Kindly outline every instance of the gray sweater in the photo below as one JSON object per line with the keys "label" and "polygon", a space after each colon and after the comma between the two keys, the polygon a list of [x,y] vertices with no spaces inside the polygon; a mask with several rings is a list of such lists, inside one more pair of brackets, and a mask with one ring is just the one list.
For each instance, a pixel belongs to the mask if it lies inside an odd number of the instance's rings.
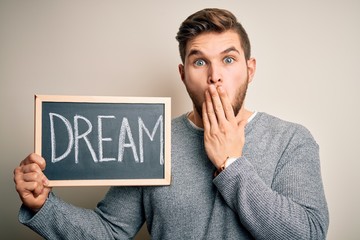
{"label": "gray sweater", "polygon": [[213,175],[215,168],[207,157],[204,149],[203,131],[195,128],[190,124],[185,114],[172,121],[172,182],[170,186],[158,187],[112,187],[95,210],[82,209],[66,203],[51,193],[43,208],[35,216],[22,205],[19,216],[20,221],[48,239],[131,239],[146,220],[152,239],[308,239],[325,239],[328,226],[328,211],[321,178],[318,146],[307,129],[299,125],[283,121],[264,113],[258,113],[245,129],[246,139],[242,157],[238,159],[214,179]]}

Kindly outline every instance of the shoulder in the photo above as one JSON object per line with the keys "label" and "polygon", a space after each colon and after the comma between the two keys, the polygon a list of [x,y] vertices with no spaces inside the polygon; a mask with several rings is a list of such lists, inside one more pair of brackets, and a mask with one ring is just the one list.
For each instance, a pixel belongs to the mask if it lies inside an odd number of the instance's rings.
{"label": "shoulder", "polygon": [[184,115],[181,115],[177,117],[172,119],[171,124],[172,132],[183,131],[183,130],[186,126],[186,114],[182,114]]}
{"label": "shoulder", "polygon": [[314,138],[310,131],[304,126],[298,123],[287,121],[266,113],[260,112],[257,117],[257,121],[253,123],[256,123],[252,127],[257,131],[261,132],[262,134],[266,133],[275,136],[282,136],[292,141],[307,141],[311,142],[316,143]]}
{"label": "shoulder", "polygon": [[186,117],[186,114],[182,114],[182,115],[176,117],[171,120],[172,125],[177,125],[183,122]]}
{"label": "shoulder", "polygon": [[188,114],[186,113],[172,119],[172,126],[171,124],[173,134],[176,133],[182,134],[187,133],[185,134],[203,135],[203,130],[197,127],[193,124],[192,124],[188,118]]}

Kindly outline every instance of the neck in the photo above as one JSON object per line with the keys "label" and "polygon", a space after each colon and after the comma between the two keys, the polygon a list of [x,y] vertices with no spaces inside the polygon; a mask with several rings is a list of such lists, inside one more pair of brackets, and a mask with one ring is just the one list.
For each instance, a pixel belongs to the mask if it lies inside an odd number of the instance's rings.
{"label": "neck", "polygon": [[[202,128],[203,128],[203,124],[202,115],[197,112],[195,108],[194,108],[192,112],[188,115],[189,120],[194,123],[197,127]],[[252,112],[248,110],[243,106],[238,113],[236,117],[238,123],[241,121],[245,120],[247,121],[253,113],[254,112]]]}

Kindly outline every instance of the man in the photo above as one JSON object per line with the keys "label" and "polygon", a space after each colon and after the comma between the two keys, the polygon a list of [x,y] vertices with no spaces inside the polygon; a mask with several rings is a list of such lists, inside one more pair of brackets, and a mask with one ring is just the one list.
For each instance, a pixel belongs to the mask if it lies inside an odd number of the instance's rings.
{"label": "man", "polygon": [[193,111],[172,120],[172,182],[170,186],[160,187],[112,187],[95,210],[85,210],[64,202],[55,196],[47,186],[47,180],[42,171],[45,167],[45,160],[35,154],[29,155],[14,172],[16,188],[23,203],[19,216],[20,221],[48,239],[128,239],[133,237],[145,221],[153,239],[325,239],[328,226],[328,211],[321,178],[318,146],[309,132],[303,126],[283,121],[265,113],[248,111],[243,104],[248,84],[252,81],[256,67],[256,60],[250,56],[250,45],[248,37],[242,26],[229,11],[217,9],[204,9],[192,15],[181,24],[177,37],[182,62],[179,66],[180,76],[193,102]]}

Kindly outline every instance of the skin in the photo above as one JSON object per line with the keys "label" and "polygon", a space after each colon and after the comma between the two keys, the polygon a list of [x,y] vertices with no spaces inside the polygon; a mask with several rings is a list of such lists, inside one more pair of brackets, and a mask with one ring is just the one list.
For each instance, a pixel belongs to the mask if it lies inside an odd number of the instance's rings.
{"label": "skin", "polygon": [[[252,58],[246,61],[238,34],[230,30],[222,33],[202,33],[187,43],[185,63],[179,65],[179,72],[182,80],[193,102],[194,107],[188,118],[196,125],[204,129],[204,139],[206,152],[209,158],[217,168],[223,165],[227,157],[240,157],[245,142],[244,127],[252,113],[244,107],[243,103],[248,83],[252,82],[256,67],[256,61]],[[43,206],[51,190],[48,186],[49,182],[43,172],[46,166],[45,160],[39,155],[32,153],[24,159],[14,171],[14,180],[17,192],[24,205],[36,212]]]}
{"label": "skin", "polygon": [[193,109],[188,118],[196,125],[204,129],[204,140],[206,153],[213,164],[218,168],[223,165],[228,157],[238,157],[242,156],[242,151],[245,141],[244,127],[252,113],[243,106],[244,99],[248,84],[252,81],[256,68],[256,60],[253,58],[246,60],[241,44],[239,35],[235,31],[229,30],[222,33],[203,33],[188,42],[186,50],[185,63],[179,65],[179,72],[182,80],[193,102]]}
{"label": "skin", "polygon": [[48,186],[49,182],[45,175],[43,173],[44,168],[45,170],[46,164],[45,159],[38,155],[33,153],[28,156],[21,162],[19,167],[15,168],[14,173],[14,180],[16,187],[18,193],[20,198],[24,205],[36,212],[43,206],[51,190]]}

